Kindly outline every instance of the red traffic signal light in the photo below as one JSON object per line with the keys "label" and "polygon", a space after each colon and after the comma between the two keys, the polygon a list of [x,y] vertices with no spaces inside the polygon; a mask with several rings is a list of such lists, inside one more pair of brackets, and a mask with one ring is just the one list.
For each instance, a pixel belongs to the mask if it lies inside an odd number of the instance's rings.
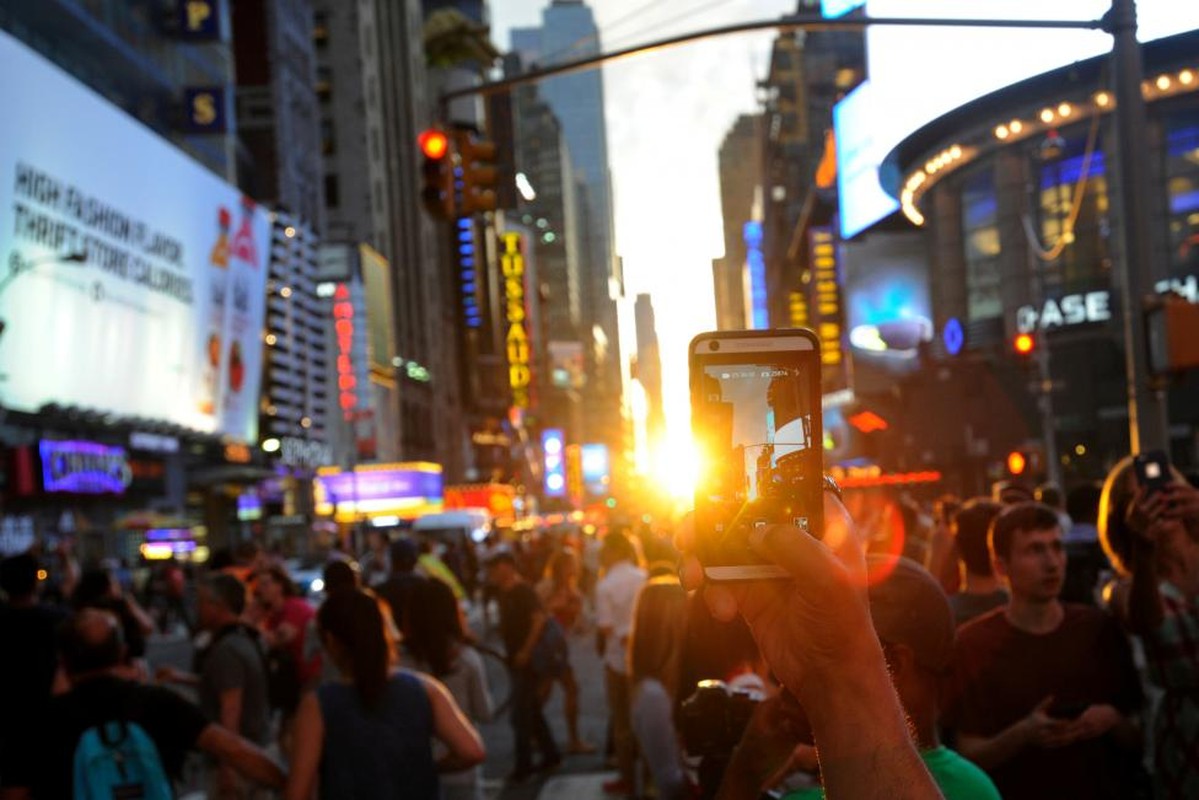
{"label": "red traffic signal light", "polygon": [[432,216],[443,219],[452,218],[455,214],[454,190],[452,173],[453,169],[450,139],[445,132],[435,128],[423,131],[418,137],[418,145],[424,156],[422,171],[422,201],[426,209]]}
{"label": "red traffic signal light", "polygon": [[429,129],[422,132],[418,138],[418,144],[425,157],[434,160],[441,160],[449,153],[449,139],[445,133],[436,129]]}
{"label": "red traffic signal light", "polygon": [[1017,354],[1024,356],[1030,355],[1034,350],[1036,346],[1035,338],[1029,333],[1020,333],[1015,338],[1013,342],[1013,348]]}
{"label": "red traffic signal light", "polygon": [[1013,475],[1019,475],[1023,474],[1027,466],[1027,459],[1024,453],[1020,451],[1013,451],[1008,454],[1006,463],[1009,473]]}

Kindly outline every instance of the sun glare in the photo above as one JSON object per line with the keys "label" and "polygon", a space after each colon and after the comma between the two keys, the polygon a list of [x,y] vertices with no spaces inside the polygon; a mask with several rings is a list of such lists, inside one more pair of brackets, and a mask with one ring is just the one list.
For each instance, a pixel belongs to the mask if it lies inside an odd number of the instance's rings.
{"label": "sun glare", "polygon": [[688,435],[682,440],[669,440],[661,443],[651,454],[651,477],[663,493],[678,501],[691,501],[701,472],[701,452]]}

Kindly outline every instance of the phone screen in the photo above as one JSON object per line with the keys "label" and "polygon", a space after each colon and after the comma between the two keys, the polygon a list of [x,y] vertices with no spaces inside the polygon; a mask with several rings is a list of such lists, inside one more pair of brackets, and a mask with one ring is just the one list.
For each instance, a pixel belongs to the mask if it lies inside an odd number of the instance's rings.
{"label": "phone screen", "polygon": [[1133,459],[1139,483],[1151,494],[1160,490],[1170,483],[1172,477],[1170,471],[1168,459],[1164,452],[1155,451],[1138,455]]}
{"label": "phone screen", "polygon": [[[693,356],[693,430],[705,459],[696,501],[698,555],[705,568],[762,564],[746,546],[745,539],[754,524],[788,522],[812,535],[820,535],[823,479],[820,404],[820,377],[814,349],[768,352],[714,353]],[[760,577],[762,569],[710,575],[719,578]]]}

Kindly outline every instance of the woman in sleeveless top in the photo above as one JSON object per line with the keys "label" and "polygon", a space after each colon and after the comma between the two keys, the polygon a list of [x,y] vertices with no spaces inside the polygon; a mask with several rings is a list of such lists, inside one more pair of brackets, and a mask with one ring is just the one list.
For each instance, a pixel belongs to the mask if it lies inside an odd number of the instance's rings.
{"label": "woman in sleeveless top", "polygon": [[[573,550],[563,546],[549,559],[542,582],[538,585],[538,592],[546,610],[559,624],[564,634],[568,637],[578,628],[581,620],[584,600],[578,585],[581,570],[578,557]],[[555,682],[561,683],[564,694],[564,712],[569,738],[567,749],[568,754],[587,754],[595,752],[595,747],[581,738],[579,732],[579,689],[576,677],[568,657],[565,667],[556,675],[549,676],[541,688],[543,705],[551,692]]]}
{"label": "woman in sleeveless top", "polygon": [[[402,798],[438,799],[440,790],[438,773],[468,769],[482,762],[486,754],[477,731],[466,719],[446,688],[432,677],[412,672],[390,670],[384,624],[375,599],[361,590],[347,590],[332,594],[318,612],[318,625],[326,650],[337,666],[342,680],[327,683],[304,697],[297,712],[294,753],[286,793],[287,800],[308,800],[319,781],[320,797],[344,800],[366,800]],[[432,748],[433,738],[445,745],[446,754],[435,760]]]}

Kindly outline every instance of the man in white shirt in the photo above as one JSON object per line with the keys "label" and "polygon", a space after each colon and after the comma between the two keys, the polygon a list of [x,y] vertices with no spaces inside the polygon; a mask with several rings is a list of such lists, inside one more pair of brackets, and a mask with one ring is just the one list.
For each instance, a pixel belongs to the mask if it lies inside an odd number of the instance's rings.
{"label": "man in white shirt", "polygon": [[601,564],[605,571],[596,592],[598,639],[597,644],[604,659],[608,702],[619,773],[618,779],[604,784],[604,791],[610,794],[627,796],[635,793],[635,778],[636,742],[631,726],[629,685],[627,670],[627,648],[638,592],[647,579],[647,573],[637,565],[638,559],[636,547],[624,533],[612,532],[605,538],[601,555]]}

